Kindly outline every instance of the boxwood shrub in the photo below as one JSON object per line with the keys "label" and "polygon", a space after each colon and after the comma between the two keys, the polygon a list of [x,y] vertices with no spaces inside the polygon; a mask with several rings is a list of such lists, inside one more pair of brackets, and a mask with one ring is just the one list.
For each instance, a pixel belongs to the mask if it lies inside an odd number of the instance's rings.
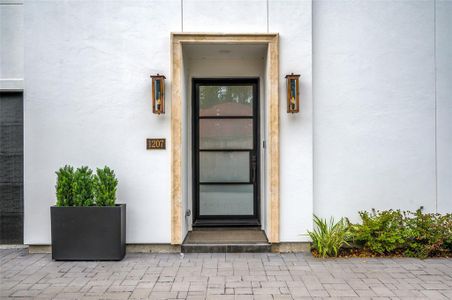
{"label": "boxwood shrub", "polygon": [[66,165],[58,170],[56,173],[57,177],[56,190],[56,206],[114,206],[115,204],[118,181],[113,170],[106,166],[105,168],[97,169],[94,175],[92,170],[86,166],[82,166],[74,171],[74,167]]}

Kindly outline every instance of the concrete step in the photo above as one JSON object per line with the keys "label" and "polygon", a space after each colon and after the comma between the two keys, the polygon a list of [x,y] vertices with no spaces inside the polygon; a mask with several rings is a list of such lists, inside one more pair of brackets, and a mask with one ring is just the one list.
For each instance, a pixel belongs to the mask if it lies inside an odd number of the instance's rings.
{"label": "concrete step", "polygon": [[188,233],[181,247],[181,251],[184,253],[221,253],[225,252],[232,253],[242,253],[247,252],[254,253],[271,252],[271,246],[262,230],[253,228],[214,228],[210,229],[203,228],[199,229],[196,229]]}
{"label": "concrete step", "polygon": [[181,247],[181,252],[184,253],[260,253],[271,252],[271,244],[267,243],[265,244],[234,244],[183,244]]}

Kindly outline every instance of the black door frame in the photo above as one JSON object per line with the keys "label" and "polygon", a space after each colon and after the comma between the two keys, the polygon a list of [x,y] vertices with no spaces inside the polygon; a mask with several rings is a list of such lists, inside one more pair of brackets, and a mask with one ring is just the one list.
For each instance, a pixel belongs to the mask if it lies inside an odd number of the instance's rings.
{"label": "black door frame", "polygon": [[[260,150],[259,89],[259,78],[192,78],[192,159],[193,219],[193,227],[210,226],[260,226]],[[253,150],[235,149],[220,149],[216,150],[212,149],[206,151],[247,151],[255,155],[255,173],[252,180],[252,161],[250,157],[250,177],[249,182],[243,184],[253,184],[254,199],[253,204],[253,215],[207,215],[201,216],[199,210],[199,134],[199,119],[250,119],[253,119]],[[253,86],[253,117],[237,116],[199,116],[199,85],[241,85],[245,84]],[[220,184],[236,184],[238,183],[218,182]]]}

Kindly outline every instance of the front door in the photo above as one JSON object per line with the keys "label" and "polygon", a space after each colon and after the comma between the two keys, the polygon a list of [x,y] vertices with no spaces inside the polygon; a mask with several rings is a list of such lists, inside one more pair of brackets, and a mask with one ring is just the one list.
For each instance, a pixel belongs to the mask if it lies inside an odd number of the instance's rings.
{"label": "front door", "polygon": [[254,226],[259,224],[259,122],[258,79],[193,79],[193,186],[194,226],[228,226],[241,225]]}

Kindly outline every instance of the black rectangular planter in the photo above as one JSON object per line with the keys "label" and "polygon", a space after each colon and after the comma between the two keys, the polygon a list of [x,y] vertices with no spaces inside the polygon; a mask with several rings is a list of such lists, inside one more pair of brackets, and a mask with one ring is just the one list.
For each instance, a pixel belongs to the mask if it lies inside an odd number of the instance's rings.
{"label": "black rectangular planter", "polygon": [[98,206],[82,207],[63,207],[51,206],[51,228],[52,250],[52,258],[56,260],[121,260],[125,255],[126,225],[126,204],[118,204],[114,206],[96,207]]}

